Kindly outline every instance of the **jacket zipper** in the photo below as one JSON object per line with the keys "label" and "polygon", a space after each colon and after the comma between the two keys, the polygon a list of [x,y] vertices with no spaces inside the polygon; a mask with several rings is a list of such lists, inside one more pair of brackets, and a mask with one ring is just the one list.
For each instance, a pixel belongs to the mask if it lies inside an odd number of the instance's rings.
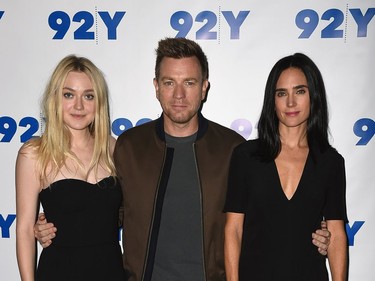
{"label": "jacket zipper", "polygon": [[207,280],[206,266],[205,251],[204,231],[204,225],[203,206],[203,194],[200,176],[197,160],[196,149],[196,143],[193,143],[194,161],[195,159],[196,172],[198,176],[199,184],[200,195],[201,219],[201,226],[202,234],[201,232],[202,246],[202,250],[203,266],[204,280]]}

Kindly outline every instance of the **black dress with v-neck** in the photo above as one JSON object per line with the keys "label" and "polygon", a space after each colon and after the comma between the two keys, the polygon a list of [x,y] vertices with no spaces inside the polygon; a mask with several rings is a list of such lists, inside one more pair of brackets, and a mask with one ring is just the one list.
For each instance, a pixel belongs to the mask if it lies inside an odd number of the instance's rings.
{"label": "black dress with v-neck", "polygon": [[319,254],[316,247],[312,243],[311,233],[320,227],[320,223],[323,217],[328,220],[342,220],[347,221],[345,196],[345,175],[344,158],[332,147],[322,154],[318,149],[310,148],[301,178],[297,188],[292,198],[288,200],[282,189],[275,162],[262,162],[256,155],[259,140],[251,140],[240,145],[234,150],[229,175],[227,198],[224,212],[236,212],[245,214],[239,270],[240,280],[250,280],[265,281],[269,280],[308,281],[321,281],[328,280],[325,257]]}
{"label": "black dress with v-neck", "polygon": [[40,198],[47,220],[54,223],[58,230],[52,244],[42,251],[39,261],[36,280],[41,281],[125,281],[121,249],[119,243],[118,227],[119,211],[122,200],[122,195],[120,183],[112,177],[108,177],[95,184],[76,179],[67,179],[56,181],[49,187],[41,191]]}

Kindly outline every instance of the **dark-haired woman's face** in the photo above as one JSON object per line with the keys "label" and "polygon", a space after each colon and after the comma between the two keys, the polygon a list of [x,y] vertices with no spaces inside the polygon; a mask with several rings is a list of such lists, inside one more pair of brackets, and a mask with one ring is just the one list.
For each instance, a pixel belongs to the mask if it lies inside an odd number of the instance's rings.
{"label": "dark-haired woman's face", "polygon": [[310,113],[310,98],[307,80],[303,72],[297,68],[291,67],[282,72],[277,82],[275,94],[275,109],[279,122],[279,128],[284,127],[292,128],[293,127],[300,127],[302,126],[306,128],[307,120]]}

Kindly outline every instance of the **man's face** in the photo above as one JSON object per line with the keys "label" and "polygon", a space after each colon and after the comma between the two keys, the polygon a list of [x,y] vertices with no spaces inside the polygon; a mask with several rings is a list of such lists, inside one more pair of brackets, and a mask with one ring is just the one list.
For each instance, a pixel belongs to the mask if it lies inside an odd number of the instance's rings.
{"label": "man's face", "polygon": [[164,127],[166,132],[174,136],[185,136],[190,135],[196,132],[198,128],[198,124],[197,113],[201,105],[202,100],[205,98],[208,85],[208,81],[203,79],[200,65],[198,60],[195,56],[191,57],[178,59],[166,57],[161,61],[160,68],[160,76],[158,80],[154,79],[154,84],[156,92],[156,96],[160,103],[164,114]]}

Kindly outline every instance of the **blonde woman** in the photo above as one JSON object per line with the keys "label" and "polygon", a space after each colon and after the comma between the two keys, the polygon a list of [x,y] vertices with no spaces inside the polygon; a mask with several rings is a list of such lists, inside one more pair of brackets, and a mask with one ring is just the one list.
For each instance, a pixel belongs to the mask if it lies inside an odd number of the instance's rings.
{"label": "blonde woman", "polygon": [[[32,139],[23,145],[19,151],[16,164],[17,240],[17,258],[22,281],[45,280],[91,280],[124,281],[121,250],[118,241],[118,224],[119,210],[122,200],[121,188],[115,177],[116,173],[112,158],[115,140],[110,134],[110,126],[107,84],[101,71],[88,59],[71,55],[60,61],[47,84],[42,104],[46,122],[45,131],[41,137]],[[47,220],[53,221],[55,226],[60,230],[52,245],[42,251],[36,272],[35,273],[36,253],[36,245],[33,231],[37,212],[39,199],[42,204]]]}

